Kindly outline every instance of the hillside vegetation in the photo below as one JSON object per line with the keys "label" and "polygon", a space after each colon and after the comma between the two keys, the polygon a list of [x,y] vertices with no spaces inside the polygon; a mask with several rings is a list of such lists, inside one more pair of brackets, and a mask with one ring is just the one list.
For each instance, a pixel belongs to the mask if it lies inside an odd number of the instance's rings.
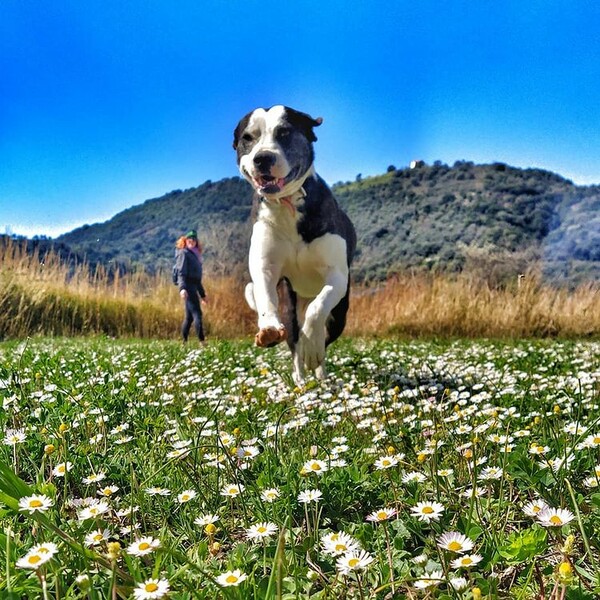
{"label": "hillside vegetation", "polygon": [[[462,161],[451,167],[440,163],[404,169],[389,168],[386,174],[333,185],[334,194],[356,224],[359,242],[353,277],[358,281],[382,280],[407,271],[441,271],[478,270],[494,280],[513,279],[516,275],[537,266],[545,278],[575,283],[600,277],[600,186],[581,187],[555,174],[537,169],[517,169],[504,164],[478,165]],[[230,178],[215,182],[208,181],[196,188],[174,191],[121,212],[105,223],[84,226],[58,238],[56,242],[70,249],[73,255],[84,256],[91,265],[99,263],[105,266],[141,267],[151,272],[171,266],[175,239],[191,227],[197,228],[205,245],[207,271],[216,274],[238,274],[245,271],[251,225],[252,189],[241,178]]]}

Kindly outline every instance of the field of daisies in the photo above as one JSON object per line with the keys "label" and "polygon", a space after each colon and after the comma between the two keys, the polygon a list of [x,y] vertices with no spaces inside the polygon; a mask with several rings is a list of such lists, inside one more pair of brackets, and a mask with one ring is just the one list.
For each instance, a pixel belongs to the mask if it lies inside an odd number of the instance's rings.
{"label": "field of daisies", "polygon": [[600,595],[600,342],[562,341],[487,342],[483,341],[340,341],[329,352],[329,379],[294,388],[286,349],[259,350],[243,342],[211,342],[201,349],[168,342],[41,339],[0,344],[0,523],[0,599],[290,599],[497,598],[593,599]]}

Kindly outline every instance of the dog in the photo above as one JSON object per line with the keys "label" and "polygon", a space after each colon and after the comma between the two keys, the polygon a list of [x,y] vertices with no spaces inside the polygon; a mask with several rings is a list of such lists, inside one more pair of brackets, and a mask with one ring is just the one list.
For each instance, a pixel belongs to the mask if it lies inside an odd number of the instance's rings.
{"label": "dog", "polygon": [[244,116],[235,128],[233,145],[241,174],[254,188],[260,201],[256,220],[253,226],[249,254],[249,268],[251,279],[245,290],[246,301],[258,315],[258,332],[255,337],[255,344],[260,347],[271,347],[287,339],[293,357],[293,378],[297,385],[303,384],[307,370],[322,380],[326,375],[324,363],[327,346],[339,337],[345,327],[350,288],[349,270],[356,247],[356,233],[352,222],[339,206],[328,186],[315,172],[313,143],[317,140],[314,130],[324,120],[285,106],[277,105],[268,109],[258,108]]}

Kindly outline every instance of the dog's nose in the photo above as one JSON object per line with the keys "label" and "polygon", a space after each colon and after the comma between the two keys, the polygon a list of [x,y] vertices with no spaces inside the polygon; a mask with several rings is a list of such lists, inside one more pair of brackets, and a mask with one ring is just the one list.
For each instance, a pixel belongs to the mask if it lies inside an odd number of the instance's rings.
{"label": "dog's nose", "polygon": [[268,172],[273,165],[275,164],[276,158],[275,154],[268,152],[260,152],[255,155],[253,161],[256,167],[262,172]]}

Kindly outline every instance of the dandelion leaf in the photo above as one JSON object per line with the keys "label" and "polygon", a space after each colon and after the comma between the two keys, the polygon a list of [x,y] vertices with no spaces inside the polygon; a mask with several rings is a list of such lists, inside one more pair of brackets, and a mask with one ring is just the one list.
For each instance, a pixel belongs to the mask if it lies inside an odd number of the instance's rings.
{"label": "dandelion leaf", "polygon": [[542,553],[547,549],[547,535],[546,530],[536,527],[513,533],[509,536],[504,544],[500,546],[498,551],[500,555],[512,564],[517,564],[525,562]]}

